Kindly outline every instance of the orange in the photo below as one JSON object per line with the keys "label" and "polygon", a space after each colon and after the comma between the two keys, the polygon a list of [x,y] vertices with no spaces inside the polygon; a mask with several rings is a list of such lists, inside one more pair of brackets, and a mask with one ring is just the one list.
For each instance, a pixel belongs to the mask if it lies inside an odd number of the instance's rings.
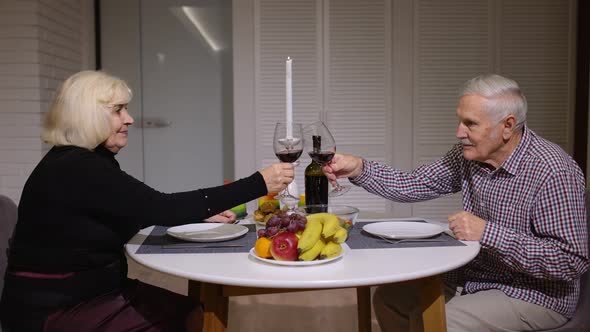
{"label": "orange", "polygon": [[265,237],[259,237],[255,243],[255,252],[259,257],[266,258],[271,258],[272,256],[270,250],[272,241],[269,239]]}

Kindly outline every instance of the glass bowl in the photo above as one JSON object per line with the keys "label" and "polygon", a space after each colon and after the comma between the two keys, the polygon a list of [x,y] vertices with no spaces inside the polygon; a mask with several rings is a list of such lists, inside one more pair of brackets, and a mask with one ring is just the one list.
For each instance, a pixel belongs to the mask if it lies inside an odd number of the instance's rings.
{"label": "glass bowl", "polygon": [[298,212],[305,215],[322,212],[326,212],[331,213],[335,215],[340,219],[341,225],[349,231],[353,228],[353,226],[356,222],[359,212],[358,208],[350,206],[344,205],[335,205],[326,204],[322,205],[306,205],[298,207]]}

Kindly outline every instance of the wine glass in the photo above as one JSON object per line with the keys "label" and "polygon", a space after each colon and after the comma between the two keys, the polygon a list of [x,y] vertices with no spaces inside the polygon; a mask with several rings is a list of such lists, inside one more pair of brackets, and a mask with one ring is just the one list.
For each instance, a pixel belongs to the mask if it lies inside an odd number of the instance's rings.
{"label": "wine glass", "polygon": [[[329,164],[333,157],[336,151],[336,146],[334,138],[325,124],[321,121],[317,121],[305,127],[304,144],[304,148],[305,150],[313,160],[323,166]],[[329,192],[328,196],[333,197],[341,196],[342,195],[350,190],[350,186],[346,185],[340,185],[336,179],[333,183],[333,189]]]}
{"label": "wine glass", "polygon": [[[301,124],[297,123],[292,123],[292,129],[288,131],[287,124],[280,122],[278,122],[275,127],[273,142],[273,146],[275,154],[280,161],[291,163],[295,166],[299,164],[298,160],[303,151],[303,133]],[[298,202],[299,202],[299,197],[290,193],[289,189],[295,181],[293,180],[277,197],[286,207],[287,205],[288,212],[294,212]]]}

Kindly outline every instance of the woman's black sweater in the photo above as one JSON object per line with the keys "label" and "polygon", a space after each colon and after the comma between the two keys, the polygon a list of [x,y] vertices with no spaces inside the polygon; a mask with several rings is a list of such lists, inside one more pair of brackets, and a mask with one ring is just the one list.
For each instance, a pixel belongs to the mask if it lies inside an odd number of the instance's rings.
{"label": "woman's black sweater", "polygon": [[[79,300],[102,293],[106,290],[114,290],[120,286],[116,280],[125,280],[126,264],[123,248],[124,244],[142,228],[152,225],[170,226],[200,221],[217,213],[266,194],[266,185],[259,171],[248,177],[223,186],[169,194],[159,192],[122,171],[112,152],[100,145],[93,151],[73,146],[52,147],[31,174],[24,187],[18,209],[18,220],[9,253],[7,271],[22,271],[51,274],[72,272],[83,277],[70,285],[63,279],[56,287],[72,296],[81,296]],[[13,287],[5,301],[18,298],[22,288],[43,290],[52,285],[42,284],[35,279],[19,278],[18,285],[10,278],[6,278],[5,291]],[[105,272],[105,266],[118,266],[110,272]]]}

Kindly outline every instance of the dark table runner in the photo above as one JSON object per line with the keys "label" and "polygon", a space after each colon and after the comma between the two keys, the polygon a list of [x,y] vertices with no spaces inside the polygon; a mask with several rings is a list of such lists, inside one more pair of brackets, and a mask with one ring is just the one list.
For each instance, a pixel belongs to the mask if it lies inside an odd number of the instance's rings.
{"label": "dark table runner", "polygon": [[[159,226],[154,226],[153,230],[138,249],[135,254],[164,254],[187,253],[233,253],[248,252],[254,245],[257,237],[255,225],[242,225],[248,228],[248,233],[235,239],[217,242],[190,242],[177,239],[167,234],[166,231],[169,227]],[[226,245],[241,245],[241,247],[219,247],[199,248],[202,246],[215,246],[217,245],[221,246]],[[183,247],[173,247],[181,243]]]}
{"label": "dark table runner", "polygon": [[[216,242],[189,242],[180,240],[166,234],[167,227],[161,226],[155,226],[149,235],[138,249],[136,254],[163,254],[186,253],[232,253],[249,252],[254,245],[256,240],[256,229],[255,225],[245,225],[249,230],[249,232],[238,238],[226,241]],[[444,233],[431,238],[442,240],[439,242],[415,242],[389,243],[362,230],[362,227],[367,224],[380,221],[369,221],[367,222],[357,222],[351,232],[346,242],[351,249],[376,249],[399,248],[432,247],[465,246],[463,243]],[[218,247],[200,248],[200,246],[210,246],[237,245],[241,247]],[[178,244],[183,244],[183,247],[173,247]],[[426,222],[418,220],[407,220],[415,222]]]}
{"label": "dark table runner", "polygon": [[[419,239],[415,242],[390,243],[382,239],[362,230],[363,226],[372,223],[381,221],[369,221],[365,222],[357,222],[352,229],[346,242],[351,249],[376,249],[399,248],[430,247],[465,246],[465,244],[455,239],[446,233],[442,233],[428,239],[433,239],[442,240],[439,242],[418,242]],[[419,222],[426,222],[422,220],[408,220],[406,221]],[[390,241],[395,242],[395,240],[391,240]]]}

